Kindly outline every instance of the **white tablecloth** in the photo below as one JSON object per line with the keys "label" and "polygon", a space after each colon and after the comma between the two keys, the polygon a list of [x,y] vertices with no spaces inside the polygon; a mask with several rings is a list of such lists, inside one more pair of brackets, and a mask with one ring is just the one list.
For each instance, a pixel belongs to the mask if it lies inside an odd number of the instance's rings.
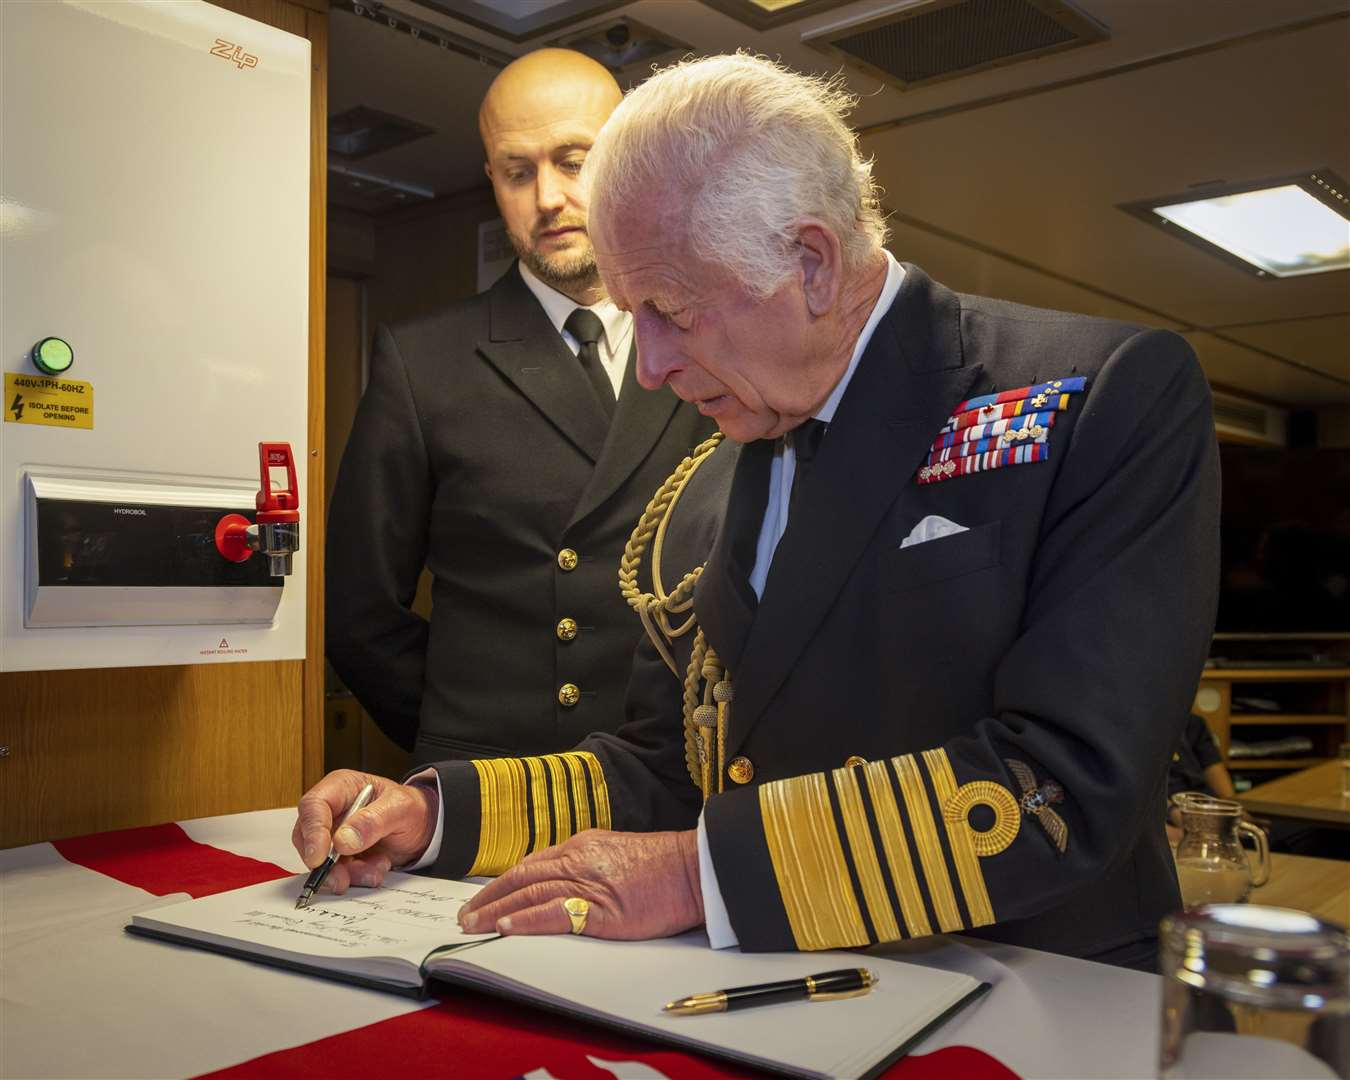
{"label": "white tablecloth", "polygon": [[[183,947],[134,938],[122,931],[133,913],[186,898],[181,894],[158,896],[68,861],[49,843],[0,852],[0,1075],[11,1080],[41,1077],[190,1077],[427,1007],[407,999],[306,977]],[[915,963],[961,970],[993,984],[993,991],[915,1049],[922,1054],[953,1045],[976,1046],[1026,1078],[1149,1077],[1156,1073],[1160,984],[1158,977],[1027,950],[964,939],[933,938],[887,951]],[[284,809],[181,822],[184,832],[200,843],[303,872],[289,841],[295,811]]]}

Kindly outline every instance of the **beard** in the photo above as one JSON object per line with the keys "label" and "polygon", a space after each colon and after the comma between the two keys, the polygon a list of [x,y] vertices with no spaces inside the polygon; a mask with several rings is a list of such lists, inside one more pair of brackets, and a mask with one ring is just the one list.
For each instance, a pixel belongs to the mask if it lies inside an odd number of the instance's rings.
{"label": "beard", "polygon": [[[537,251],[527,238],[520,237],[513,230],[508,230],[508,237],[518,257],[540,280],[560,291],[573,287],[589,288],[599,286],[600,280],[593,250],[587,234],[584,245],[577,250],[547,254]],[[560,218],[545,227],[552,228],[575,225],[584,228],[583,222]]]}

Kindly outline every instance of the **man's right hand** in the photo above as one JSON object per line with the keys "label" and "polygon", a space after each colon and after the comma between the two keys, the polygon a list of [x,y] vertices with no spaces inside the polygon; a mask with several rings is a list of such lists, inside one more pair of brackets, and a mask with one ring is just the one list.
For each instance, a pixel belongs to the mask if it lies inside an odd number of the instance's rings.
{"label": "man's right hand", "polygon": [[[434,834],[440,810],[434,786],[406,785],[383,777],[350,770],[338,770],[328,774],[301,798],[291,841],[307,867],[315,868],[327,857],[331,843],[343,858],[336,863],[325,882],[325,889],[341,894],[351,885],[378,886],[391,868],[412,864],[425,852]],[[334,827],[366,783],[374,785],[374,795],[368,804],[333,834]]]}

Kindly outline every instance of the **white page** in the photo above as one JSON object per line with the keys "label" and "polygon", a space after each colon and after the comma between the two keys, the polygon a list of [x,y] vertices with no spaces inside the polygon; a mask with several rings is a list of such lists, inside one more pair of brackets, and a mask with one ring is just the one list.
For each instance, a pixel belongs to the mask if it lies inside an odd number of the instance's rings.
{"label": "white page", "polygon": [[[735,949],[712,950],[702,931],[674,938],[643,942],[612,942],[567,936],[505,937],[480,950],[433,960],[429,969],[485,970],[484,984],[534,987],[536,999],[616,1019],[631,1029],[652,1032],[737,1055],[744,1061],[777,1063],[829,1077],[860,1075],[979,985],[978,981],[962,973],[940,971],[852,952],[744,954]],[[867,967],[881,980],[868,995],[831,1001],[796,1001],[715,1014],[676,1016],[660,1011],[665,1003],[690,994],[811,975],[837,969]]]}
{"label": "white page", "polygon": [[389,872],[382,887],[374,889],[353,888],[342,896],[319,893],[311,906],[301,911],[294,907],[305,876],[272,881],[134,915],[132,925],[174,933],[269,955],[309,962],[327,961],[323,966],[398,978],[409,985],[420,985],[417,970],[427,955],[435,949],[489,939],[495,935],[463,934],[456,919],[460,907],[480,889],[478,885]]}
{"label": "white page", "polygon": [[[568,935],[497,938],[460,932],[456,913],[481,885],[392,873],[380,889],[354,889],[342,897],[325,896],[304,912],[293,907],[304,877],[282,879],[134,915],[134,925],[254,953],[415,986],[421,984],[419,969],[428,954],[441,948],[484,943],[484,947],[436,955],[428,967],[468,974],[482,985],[509,989],[526,998],[614,1021],[634,1031],[662,1035],[731,1055],[749,1063],[773,1063],[820,1076],[854,1077],[879,1061],[979,985],[968,976],[850,952],[749,954],[709,948],[704,932],[648,942],[610,942]],[[859,967],[869,967],[881,980],[869,994],[845,1000],[788,1002],[727,1013],[680,1017],[661,1012],[664,1003],[689,994]]]}

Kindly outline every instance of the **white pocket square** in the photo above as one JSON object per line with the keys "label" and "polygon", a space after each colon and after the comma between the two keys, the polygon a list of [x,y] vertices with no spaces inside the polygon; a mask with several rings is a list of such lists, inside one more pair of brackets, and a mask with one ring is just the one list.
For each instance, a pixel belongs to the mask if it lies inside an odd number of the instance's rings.
{"label": "white pocket square", "polygon": [[900,549],[966,531],[968,527],[956,523],[937,515],[929,515],[919,521],[910,534],[903,539],[900,545]]}

